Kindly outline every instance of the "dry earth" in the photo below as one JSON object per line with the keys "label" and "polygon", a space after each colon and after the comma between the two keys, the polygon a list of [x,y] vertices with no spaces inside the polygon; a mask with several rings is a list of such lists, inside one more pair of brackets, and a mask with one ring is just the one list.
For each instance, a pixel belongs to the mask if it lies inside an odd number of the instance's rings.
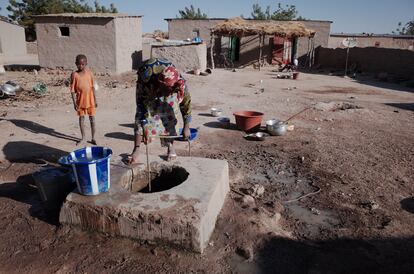
{"label": "dry earth", "polygon": [[[42,71],[37,75],[31,72],[10,72],[0,77],[0,81],[14,80],[26,89],[14,99],[0,99],[0,273],[131,273],[135,272],[274,273],[408,273],[414,270],[414,90],[365,78],[354,80],[318,74],[301,73],[298,80],[276,79],[270,68],[260,72],[249,69],[235,71],[216,70],[208,77],[187,75],[193,101],[193,127],[199,127],[199,138],[192,144],[193,155],[212,158],[225,159],[229,162],[231,191],[220,214],[208,248],[202,255],[174,248],[108,236],[57,225],[56,213],[44,210],[30,175],[46,162],[54,166],[58,157],[75,148],[78,132],[77,121],[65,83],[70,72],[58,71]],[[97,75],[99,84],[97,122],[100,144],[113,148],[116,161],[131,150],[135,76],[131,73],[116,77]],[[235,127],[224,128],[207,112],[214,106],[223,109],[224,114],[231,118],[234,111],[245,109],[258,110],[265,113],[265,119],[275,118],[284,119],[307,107],[312,108],[292,120],[296,130],[282,137],[271,137],[262,142],[247,141]],[[48,94],[37,98],[29,91],[38,80],[48,84]],[[154,154],[164,153],[158,143],[152,143],[149,151]],[[255,185],[264,187],[264,193],[249,194]],[[178,152],[185,156],[186,144],[177,144]],[[298,196],[313,194],[297,201]]]}

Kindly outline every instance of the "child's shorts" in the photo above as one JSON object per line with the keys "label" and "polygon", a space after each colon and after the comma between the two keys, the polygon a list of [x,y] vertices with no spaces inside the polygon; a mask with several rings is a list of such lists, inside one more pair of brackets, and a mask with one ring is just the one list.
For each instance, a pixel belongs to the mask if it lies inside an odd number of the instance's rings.
{"label": "child's shorts", "polygon": [[96,112],[96,108],[94,107],[90,107],[92,108],[84,108],[78,109],[78,116],[83,116],[87,115],[91,116],[95,116]]}

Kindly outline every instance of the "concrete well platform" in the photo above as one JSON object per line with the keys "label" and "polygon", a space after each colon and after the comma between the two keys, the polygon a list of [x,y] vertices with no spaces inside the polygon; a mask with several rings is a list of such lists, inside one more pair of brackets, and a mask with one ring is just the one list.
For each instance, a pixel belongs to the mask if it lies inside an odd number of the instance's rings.
{"label": "concrete well platform", "polygon": [[[183,183],[165,191],[148,193],[135,192],[147,185],[146,164],[136,165],[132,168],[126,167],[122,164],[111,164],[111,186],[109,192],[94,196],[84,196],[74,192],[68,195],[62,207],[60,214],[60,223],[79,226],[83,229],[87,230],[104,232],[115,236],[124,236],[152,242],[160,242],[180,246],[198,252],[203,252],[215,227],[216,219],[224,203],[225,197],[229,190],[229,178],[228,165],[226,161],[192,157],[179,157],[176,161],[166,162],[155,156],[150,156],[151,174],[166,168],[178,167],[185,170],[186,179]],[[141,162],[145,163],[145,157],[141,155]]]}

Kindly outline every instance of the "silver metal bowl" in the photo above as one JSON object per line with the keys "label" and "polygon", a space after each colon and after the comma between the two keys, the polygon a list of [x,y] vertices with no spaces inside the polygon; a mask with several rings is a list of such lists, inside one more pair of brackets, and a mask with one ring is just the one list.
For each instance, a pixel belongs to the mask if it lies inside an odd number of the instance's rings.
{"label": "silver metal bowl", "polygon": [[16,94],[16,87],[12,86],[14,85],[8,84],[7,83],[5,84],[0,86],[1,92],[6,95],[9,96],[15,96]]}
{"label": "silver metal bowl", "polygon": [[211,108],[210,111],[212,116],[217,117],[221,116],[222,112],[220,109],[215,108]]}
{"label": "silver metal bowl", "polygon": [[264,132],[257,132],[255,133],[248,134],[244,136],[247,140],[260,141],[264,141],[266,137],[267,137],[270,135]]}
{"label": "silver metal bowl", "polygon": [[285,122],[277,120],[278,119],[272,119],[267,121],[266,122],[266,128],[269,134],[273,136],[281,136],[286,134],[288,125]]}

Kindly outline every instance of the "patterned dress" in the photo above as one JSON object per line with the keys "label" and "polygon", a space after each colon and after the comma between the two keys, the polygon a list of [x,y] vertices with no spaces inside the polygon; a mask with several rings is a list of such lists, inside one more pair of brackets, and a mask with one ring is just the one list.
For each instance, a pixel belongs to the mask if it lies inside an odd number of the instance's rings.
{"label": "patterned dress", "polygon": [[185,124],[191,122],[191,98],[187,88],[185,80],[178,72],[172,63],[166,60],[152,58],[144,63],[138,70],[138,78],[136,92],[136,104],[137,106],[135,118],[135,132],[139,134],[143,134],[142,130],[149,136],[175,136],[180,135],[178,128],[178,118],[180,111]]}

